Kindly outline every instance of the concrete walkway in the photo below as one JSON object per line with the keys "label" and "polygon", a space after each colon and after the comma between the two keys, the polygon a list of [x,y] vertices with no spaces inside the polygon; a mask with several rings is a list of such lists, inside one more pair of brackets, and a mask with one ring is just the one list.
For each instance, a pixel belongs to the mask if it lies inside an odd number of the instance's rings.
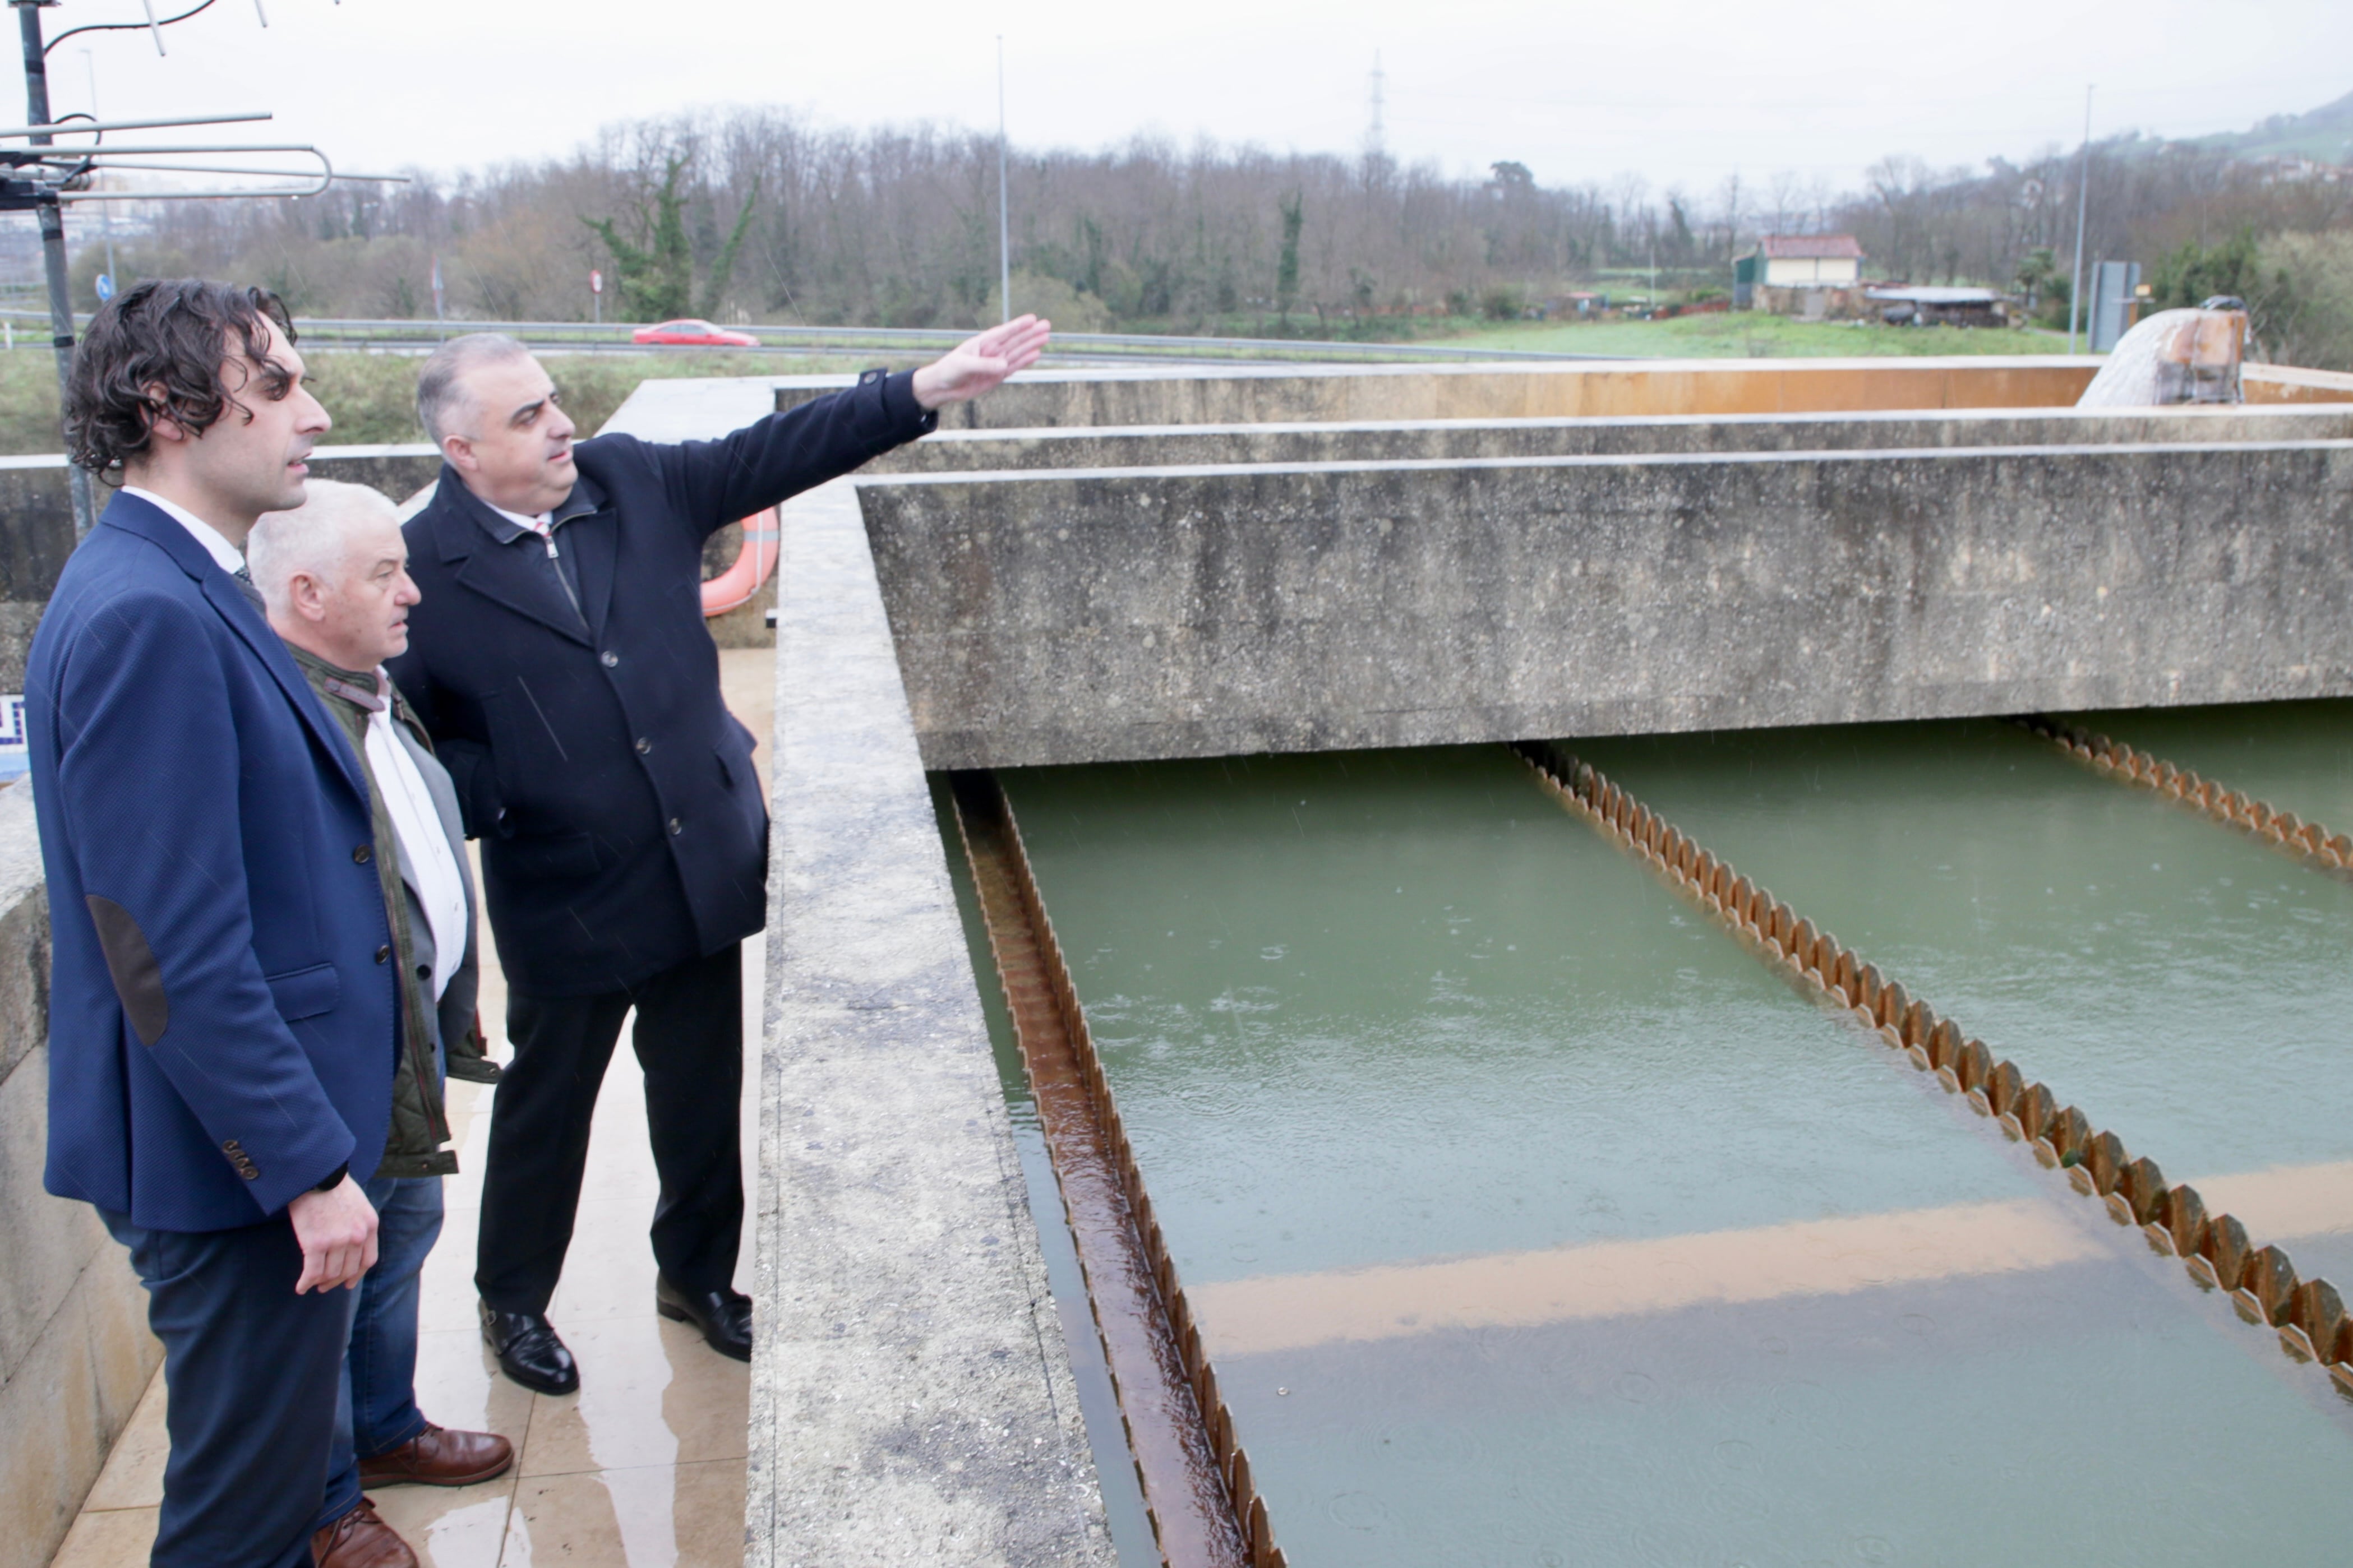
{"label": "concrete walkway", "polygon": [[[642,1079],[624,1033],[598,1104],[589,1170],[564,1280],[549,1312],[582,1365],[582,1392],[567,1397],[537,1396],[501,1377],[475,1327],[471,1269],[491,1091],[480,1086],[451,1083],[450,1111],[462,1173],[446,1183],[447,1225],[425,1272],[418,1398],[427,1418],[448,1426],[498,1431],[518,1446],[518,1465],[497,1481],[459,1490],[403,1486],[371,1494],[428,1568],[513,1568],[558,1562],[582,1568],[734,1568],[742,1563],[749,1368],[713,1352],[690,1330],[653,1312],[654,1268],[646,1237],[658,1188],[644,1120]],[[166,1455],[164,1384],[159,1372],[51,1568],[139,1568],[148,1561]],[[723,652],[723,679],[730,707],[759,738],[764,786],[773,723],[774,651],[763,648]],[[747,1041],[744,1147],[750,1165],[765,943],[754,939],[744,948]],[[496,1055],[503,1057],[504,985],[493,964],[486,963],[481,1016]],[[749,1289],[753,1258],[747,1234],[736,1285]]]}

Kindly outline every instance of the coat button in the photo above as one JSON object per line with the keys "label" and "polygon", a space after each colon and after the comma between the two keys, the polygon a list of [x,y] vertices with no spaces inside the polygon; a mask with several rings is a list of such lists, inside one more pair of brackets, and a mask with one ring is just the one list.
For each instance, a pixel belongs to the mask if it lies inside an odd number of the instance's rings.
{"label": "coat button", "polygon": [[608,668],[617,666],[619,659],[617,653],[607,650],[599,655],[602,664]]}
{"label": "coat button", "polygon": [[391,947],[387,944],[379,946],[375,954],[375,962],[380,964],[387,963],[391,954]]}
{"label": "coat button", "polygon": [[668,830],[673,837],[681,834],[682,830],[682,823],[679,817],[670,817],[667,823]]}
{"label": "coat button", "polygon": [[352,858],[354,863],[364,865],[369,863],[373,857],[372,846],[365,844],[362,844],[354,847],[352,852]]}
{"label": "coat button", "polygon": [[635,742],[635,749],[640,754],[648,754],[651,749],[651,743],[649,738],[640,737]]}

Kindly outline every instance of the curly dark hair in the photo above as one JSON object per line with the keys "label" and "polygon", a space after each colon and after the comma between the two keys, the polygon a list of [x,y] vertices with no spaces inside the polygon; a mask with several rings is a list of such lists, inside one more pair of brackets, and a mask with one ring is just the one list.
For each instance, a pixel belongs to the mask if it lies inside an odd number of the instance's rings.
{"label": "curly dark hair", "polygon": [[[253,413],[237,399],[238,392],[252,388],[274,402],[292,388],[287,374],[266,358],[268,326],[274,324],[290,345],[297,337],[280,296],[267,289],[195,279],[142,281],[100,308],[74,354],[66,385],[64,431],[69,460],[98,474],[119,476],[125,464],[150,448],[153,422],[167,417],[195,437],[235,409],[250,420]],[[254,368],[240,384],[224,379],[224,365],[235,351]]]}

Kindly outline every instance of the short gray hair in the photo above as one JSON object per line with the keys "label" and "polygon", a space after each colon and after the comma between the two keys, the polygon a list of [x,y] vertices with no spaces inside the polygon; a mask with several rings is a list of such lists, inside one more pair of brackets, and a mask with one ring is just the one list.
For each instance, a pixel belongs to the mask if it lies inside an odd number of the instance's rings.
{"label": "short gray hair", "polygon": [[273,614],[287,609],[292,579],[296,574],[307,574],[322,581],[332,581],[347,566],[354,533],[362,524],[375,522],[399,523],[396,506],[387,496],[366,485],[315,479],[307,481],[307,500],[299,510],[264,513],[254,525],[247,542],[248,569],[254,583]]}
{"label": "short gray hair", "polygon": [[452,432],[460,417],[470,409],[472,402],[462,382],[467,372],[479,366],[530,355],[527,346],[503,333],[480,332],[462,335],[447,341],[427,358],[417,379],[417,405],[419,421],[437,447]]}

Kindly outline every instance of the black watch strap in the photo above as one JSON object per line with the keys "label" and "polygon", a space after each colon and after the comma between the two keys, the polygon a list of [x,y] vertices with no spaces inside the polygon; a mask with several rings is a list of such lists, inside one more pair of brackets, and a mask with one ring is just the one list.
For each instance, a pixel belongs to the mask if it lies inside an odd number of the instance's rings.
{"label": "black watch strap", "polygon": [[349,1170],[348,1162],[339,1165],[327,1178],[315,1185],[312,1191],[322,1193],[330,1191],[340,1184],[347,1176]]}

